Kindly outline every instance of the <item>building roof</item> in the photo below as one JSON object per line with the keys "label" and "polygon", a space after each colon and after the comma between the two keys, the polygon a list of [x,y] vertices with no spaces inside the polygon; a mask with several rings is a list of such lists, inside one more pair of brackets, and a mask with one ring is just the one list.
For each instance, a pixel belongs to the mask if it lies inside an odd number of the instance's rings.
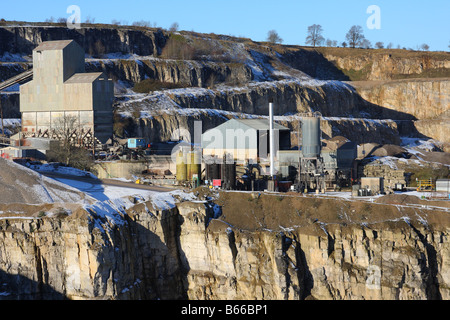
{"label": "building roof", "polygon": [[39,46],[34,49],[34,51],[56,50],[60,50],[63,49],[71,43],[75,41],[73,40],[59,40],[55,41],[48,41],[42,42]]}
{"label": "building roof", "polygon": [[100,77],[104,75],[103,72],[96,72],[92,73],[77,73],[75,74],[66,81],[65,83],[91,83],[96,80]]}
{"label": "building roof", "polygon": [[[245,125],[253,128],[257,130],[270,130],[269,119],[232,119],[239,122]],[[290,129],[275,122],[274,123],[273,127],[274,129],[283,130],[288,130]]]}

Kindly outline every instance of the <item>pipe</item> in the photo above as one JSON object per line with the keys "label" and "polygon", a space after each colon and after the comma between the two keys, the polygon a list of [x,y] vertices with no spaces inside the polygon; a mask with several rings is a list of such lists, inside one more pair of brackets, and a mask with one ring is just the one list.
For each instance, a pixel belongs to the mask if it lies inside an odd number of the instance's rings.
{"label": "pipe", "polygon": [[274,137],[273,118],[273,103],[269,101],[269,129],[270,157],[270,176],[274,178],[275,173],[274,166]]}

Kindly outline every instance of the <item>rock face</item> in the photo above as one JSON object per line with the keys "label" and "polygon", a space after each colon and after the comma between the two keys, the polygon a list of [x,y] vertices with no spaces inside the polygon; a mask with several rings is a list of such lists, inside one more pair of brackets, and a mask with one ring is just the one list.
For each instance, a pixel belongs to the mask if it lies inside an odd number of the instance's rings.
{"label": "rock face", "polygon": [[[386,80],[412,78],[424,78],[449,77],[450,60],[448,54],[444,52],[433,53],[408,50],[372,50],[362,49],[354,50],[350,48],[327,48],[323,47],[314,49],[294,48],[288,51],[283,55],[283,59],[289,64],[296,68],[302,70],[311,76],[320,79],[329,79],[359,81],[360,80]],[[315,62],[310,65],[309,61]]]}
{"label": "rock face", "polygon": [[[399,124],[399,131],[402,135],[425,136],[449,143],[446,124],[449,116],[448,81],[450,66],[448,54],[441,52],[417,52],[410,50],[370,50],[343,48],[310,48],[262,45],[247,39],[182,32],[175,35],[161,29],[102,25],[84,27],[78,30],[72,30],[60,25],[42,26],[31,26],[0,27],[0,55],[7,54],[29,55],[40,42],[50,40],[74,39],[83,47],[88,56],[86,67],[88,72],[103,71],[116,82],[116,93],[121,94],[137,83],[145,79],[151,79],[164,83],[172,83],[193,90],[165,90],[151,93],[146,99],[126,96],[130,101],[125,104],[146,113],[148,117],[140,120],[132,119],[138,126],[137,131],[142,132],[152,141],[159,141],[171,134],[150,132],[152,128],[160,127],[168,130],[175,122],[186,123],[185,114],[171,114],[178,118],[167,122],[168,118],[161,118],[154,99],[170,100],[170,104],[182,109],[216,109],[228,112],[263,115],[268,115],[268,98],[273,98],[277,107],[275,111],[277,115],[288,115],[306,111],[319,111],[326,117],[385,119],[407,122]],[[171,37],[196,48],[198,54],[194,57],[183,59],[162,54]],[[16,62],[0,63],[0,81],[6,79],[31,67],[23,58]],[[14,94],[2,95],[5,117],[20,117],[18,100]],[[370,131],[367,136],[380,143],[378,133]],[[210,123],[221,123],[223,117],[214,118]],[[122,102],[119,98],[117,111],[122,111]],[[395,142],[389,134],[385,142]],[[352,128],[344,129],[339,131],[352,132]],[[192,127],[192,117],[186,122]],[[214,117],[209,113],[209,121]]]}
{"label": "rock face", "polygon": [[0,53],[6,52],[30,55],[33,49],[40,43],[44,41],[73,39],[82,47],[86,53],[94,56],[101,55],[105,53],[126,53],[144,56],[154,55],[158,54],[167,41],[167,36],[161,30],[153,29],[126,27],[128,28],[115,27],[70,29],[63,25],[59,25],[47,27],[23,27],[17,26],[0,28]]}
{"label": "rock face", "polygon": [[[125,98],[117,103],[117,112],[128,119],[132,125],[128,125],[127,132],[131,135],[143,136],[152,141],[163,141],[169,139],[174,131],[181,128],[193,133],[194,121],[202,121],[202,127],[203,131],[210,129],[232,118],[261,117],[267,117],[268,111],[267,97],[274,97],[275,111],[276,115],[291,114],[293,116],[276,116],[275,120],[295,131],[298,127],[299,118],[296,113],[320,111],[323,116],[322,129],[326,137],[342,135],[353,141],[362,142],[395,143],[399,142],[397,123],[391,120],[371,120],[363,118],[378,118],[379,114],[390,112],[381,107],[363,100],[351,86],[338,82],[316,81],[307,81],[303,82],[291,80],[249,85],[237,88],[209,89],[179,89],[157,92],[147,95],[142,95],[134,99]],[[391,111],[394,118],[409,118],[410,116],[401,112]],[[295,138],[291,143],[296,144]]]}
{"label": "rock face", "polygon": [[450,90],[450,79],[426,79],[404,80],[390,81],[370,82],[368,86],[360,82],[351,82],[362,98],[374,104],[382,106],[390,110],[395,110],[401,112],[405,112],[420,120],[450,118],[450,101],[448,93]]}
{"label": "rock face", "polygon": [[[0,299],[276,299],[450,299],[450,268],[448,237],[449,220],[445,211],[413,208],[392,205],[308,198],[297,199],[285,197],[244,194],[220,196],[216,202],[182,202],[172,209],[156,210],[150,202],[141,202],[123,212],[118,212],[113,219],[99,215],[93,209],[88,213],[82,210],[68,217],[18,219],[10,218],[0,220]],[[238,203],[242,210],[236,210],[234,203]],[[281,212],[279,207],[290,208]]]}
{"label": "rock face", "polygon": [[86,64],[86,70],[89,72],[105,72],[109,78],[127,82],[131,86],[145,79],[153,79],[162,82],[178,84],[187,87],[205,87],[212,86],[218,83],[247,83],[253,79],[253,73],[250,67],[242,63],[212,62],[205,61],[183,60],[155,59],[121,59],[107,60],[103,59],[89,60]]}
{"label": "rock face", "polygon": [[134,208],[135,215],[133,219],[128,216],[116,221],[118,224],[98,216],[92,210],[90,215],[83,213],[62,218],[22,219],[1,219],[0,235],[2,246],[0,257],[0,277],[2,285],[0,299],[156,299],[174,299],[186,297],[182,294],[179,267],[175,243],[175,236],[178,216],[175,211],[169,210],[148,212],[144,205],[144,215],[139,219],[138,207]]}

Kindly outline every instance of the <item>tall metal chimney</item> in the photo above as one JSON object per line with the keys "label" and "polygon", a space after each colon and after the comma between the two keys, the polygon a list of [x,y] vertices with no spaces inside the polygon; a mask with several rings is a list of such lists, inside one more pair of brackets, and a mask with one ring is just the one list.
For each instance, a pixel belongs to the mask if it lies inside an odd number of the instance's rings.
{"label": "tall metal chimney", "polygon": [[274,132],[273,123],[274,125],[273,116],[273,101],[269,99],[269,134],[270,154],[270,175],[272,178],[275,174],[274,161],[274,155],[275,151],[274,144]]}

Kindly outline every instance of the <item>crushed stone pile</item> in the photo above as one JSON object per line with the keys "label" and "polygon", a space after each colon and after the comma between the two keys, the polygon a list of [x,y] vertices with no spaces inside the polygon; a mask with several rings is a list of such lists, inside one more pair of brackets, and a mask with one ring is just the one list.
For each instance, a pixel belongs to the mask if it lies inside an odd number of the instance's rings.
{"label": "crushed stone pile", "polygon": [[388,156],[399,156],[406,152],[406,149],[402,147],[395,145],[390,144],[386,144],[382,146],[373,150],[372,155],[381,157]]}
{"label": "crushed stone pile", "polygon": [[14,203],[31,204],[54,203],[76,203],[87,199],[85,194],[69,186],[44,176],[32,170],[8,160],[0,159],[0,204],[9,204]]}

